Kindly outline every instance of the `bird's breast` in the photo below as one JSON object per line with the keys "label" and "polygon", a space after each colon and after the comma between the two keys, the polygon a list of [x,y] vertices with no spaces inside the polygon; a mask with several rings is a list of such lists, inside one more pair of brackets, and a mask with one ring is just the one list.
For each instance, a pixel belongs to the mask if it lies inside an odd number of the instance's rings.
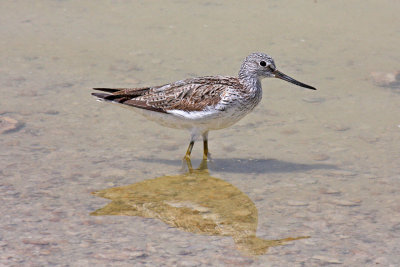
{"label": "bird's breast", "polygon": [[220,107],[221,111],[225,111],[227,112],[231,111],[240,113],[244,113],[246,114],[253,110],[260,102],[262,97],[262,92],[261,88],[254,87],[252,91],[246,88],[239,90],[231,90],[227,91],[225,96],[221,99],[220,103]]}

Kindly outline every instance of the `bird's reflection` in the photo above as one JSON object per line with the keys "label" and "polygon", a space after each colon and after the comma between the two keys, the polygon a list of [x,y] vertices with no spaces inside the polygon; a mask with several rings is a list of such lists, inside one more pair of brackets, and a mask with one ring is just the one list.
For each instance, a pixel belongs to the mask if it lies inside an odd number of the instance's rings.
{"label": "bird's reflection", "polygon": [[149,218],[157,218],[172,226],[188,232],[210,235],[232,236],[238,250],[247,255],[260,255],[266,253],[269,247],[282,245],[289,241],[300,239],[307,237],[291,237],[278,240],[267,240],[256,237],[258,214],[256,207],[249,197],[234,186],[227,182],[209,175],[206,161],[202,161],[198,169],[193,169],[190,161],[187,161],[188,171],[184,174],[164,176],[125,186],[106,189],[99,191],[93,192],[94,195],[113,200],[108,205],[91,213],[91,215],[116,215],[139,216]]}

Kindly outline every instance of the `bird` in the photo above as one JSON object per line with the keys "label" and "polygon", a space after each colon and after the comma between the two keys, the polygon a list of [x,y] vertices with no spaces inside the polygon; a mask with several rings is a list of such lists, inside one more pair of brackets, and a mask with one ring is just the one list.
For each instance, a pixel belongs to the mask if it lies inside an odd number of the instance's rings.
{"label": "bird", "polygon": [[158,86],[135,88],[92,88],[98,92],[91,93],[99,100],[116,103],[122,106],[132,108],[143,115],[148,119],[170,128],[185,129],[190,132],[190,142],[183,159],[189,160],[195,141],[201,136],[203,140],[203,159],[208,159],[210,155],[208,147],[208,131],[222,129],[231,126],[248,114],[260,103],[262,96],[262,90],[261,79],[266,78],[277,78],[308,89],[316,90],[316,88],[298,81],[281,72],[277,69],[273,58],[266,54],[257,52],[247,56],[242,63],[237,77],[225,76],[206,76],[186,79]]}

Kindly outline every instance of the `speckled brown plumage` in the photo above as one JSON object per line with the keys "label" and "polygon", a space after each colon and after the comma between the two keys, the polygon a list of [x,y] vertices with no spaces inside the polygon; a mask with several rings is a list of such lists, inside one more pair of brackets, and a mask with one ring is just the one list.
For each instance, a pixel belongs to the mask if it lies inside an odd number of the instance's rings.
{"label": "speckled brown plumage", "polygon": [[204,110],[206,107],[215,106],[221,99],[224,95],[227,88],[234,88],[240,92],[244,89],[238,78],[218,76],[204,76],[206,77],[192,78],[160,86],[140,88],[121,88],[117,89],[103,88],[93,88],[96,90],[112,93],[108,95],[92,93],[96,96],[102,96],[102,99],[114,101],[119,103],[136,107],[165,113],[169,110],[196,111]]}

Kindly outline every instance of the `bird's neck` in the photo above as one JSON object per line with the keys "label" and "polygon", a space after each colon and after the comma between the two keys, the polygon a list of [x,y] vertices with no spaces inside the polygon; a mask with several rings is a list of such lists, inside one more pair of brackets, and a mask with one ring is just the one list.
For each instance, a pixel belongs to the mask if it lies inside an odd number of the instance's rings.
{"label": "bird's neck", "polygon": [[240,81],[244,86],[247,91],[252,94],[257,94],[261,93],[261,80],[256,76],[248,76],[240,77],[240,75],[239,74],[239,79]]}

